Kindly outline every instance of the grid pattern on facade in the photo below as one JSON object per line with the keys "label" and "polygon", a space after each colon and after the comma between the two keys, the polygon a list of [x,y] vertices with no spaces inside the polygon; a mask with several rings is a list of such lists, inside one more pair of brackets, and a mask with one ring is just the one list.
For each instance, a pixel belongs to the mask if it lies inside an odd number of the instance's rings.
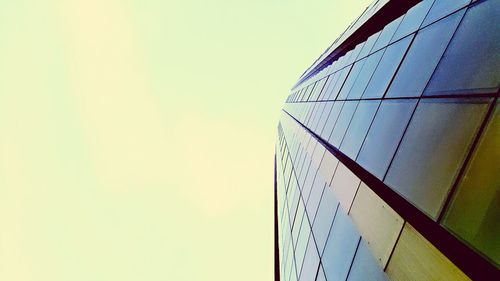
{"label": "grid pattern on facade", "polygon": [[[280,123],[277,150],[277,176],[280,271],[282,280],[367,280],[367,276],[375,280],[420,280],[427,278],[467,280],[468,276],[480,276],[468,269],[459,268],[450,261],[457,258],[441,252],[432,239],[417,226],[413,226],[373,191],[371,186],[331,153],[332,149],[347,158],[410,204],[436,226],[441,227],[455,239],[479,255],[497,274],[500,262],[499,194],[500,184],[498,160],[500,156],[499,90],[500,82],[500,0],[466,1],[424,0],[312,77],[296,86],[288,97]],[[406,271],[405,259],[428,259],[416,265],[422,276]]]}

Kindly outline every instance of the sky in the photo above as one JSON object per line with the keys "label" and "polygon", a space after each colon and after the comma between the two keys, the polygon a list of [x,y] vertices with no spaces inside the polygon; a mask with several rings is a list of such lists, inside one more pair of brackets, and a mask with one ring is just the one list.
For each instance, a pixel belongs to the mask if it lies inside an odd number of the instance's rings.
{"label": "sky", "polygon": [[0,0],[0,280],[24,281],[100,281],[273,280],[273,161],[276,130],[281,107],[291,87],[302,73],[372,1],[310,0],[197,1],[186,0]]}

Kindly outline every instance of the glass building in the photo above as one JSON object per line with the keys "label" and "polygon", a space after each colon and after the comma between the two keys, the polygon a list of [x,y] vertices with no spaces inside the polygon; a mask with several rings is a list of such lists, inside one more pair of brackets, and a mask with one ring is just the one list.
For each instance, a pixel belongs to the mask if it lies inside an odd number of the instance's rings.
{"label": "glass building", "polygon": [[292,281],[417,280],[500,280],[500,106],[499,102],[500,70],[500,0],[435,0],[413,1],[379,0],[372,3],[303,74],[292,88],[284,106],[279,124],[275,158],[275,246],[276,280]]}

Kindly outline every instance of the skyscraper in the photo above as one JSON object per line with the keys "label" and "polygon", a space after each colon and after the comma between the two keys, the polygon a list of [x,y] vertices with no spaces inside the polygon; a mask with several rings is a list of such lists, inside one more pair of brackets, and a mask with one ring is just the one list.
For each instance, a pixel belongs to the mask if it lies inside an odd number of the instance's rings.
{"label": "skyscraper", "polygon": [[302,75],[292,89],[286,101],[278,127],[275,162],[275,238],[276,279],[288,281],[403,280],[500,280],[500,107],[499,103],[500,71],[500,0],[435,0],[413,1],[379,0],[372,3]]}

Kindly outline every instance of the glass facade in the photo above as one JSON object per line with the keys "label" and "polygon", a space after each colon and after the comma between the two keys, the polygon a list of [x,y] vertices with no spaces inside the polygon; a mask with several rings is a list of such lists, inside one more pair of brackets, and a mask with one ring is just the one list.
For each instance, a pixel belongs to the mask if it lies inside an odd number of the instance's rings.
{"label": "glass facade", "polygon": [[[333,55],[322,55],[292,89],[281,114],[276,147],[276,275],[279,280],[315,281],[360,280],[500,280],[500,118],[500,74],[500,0],[465,1],[425,0],[398,9],[398,0],[374,1],[354,24],[328,50]],[[369,27],[357,22],[371,18]]]}

